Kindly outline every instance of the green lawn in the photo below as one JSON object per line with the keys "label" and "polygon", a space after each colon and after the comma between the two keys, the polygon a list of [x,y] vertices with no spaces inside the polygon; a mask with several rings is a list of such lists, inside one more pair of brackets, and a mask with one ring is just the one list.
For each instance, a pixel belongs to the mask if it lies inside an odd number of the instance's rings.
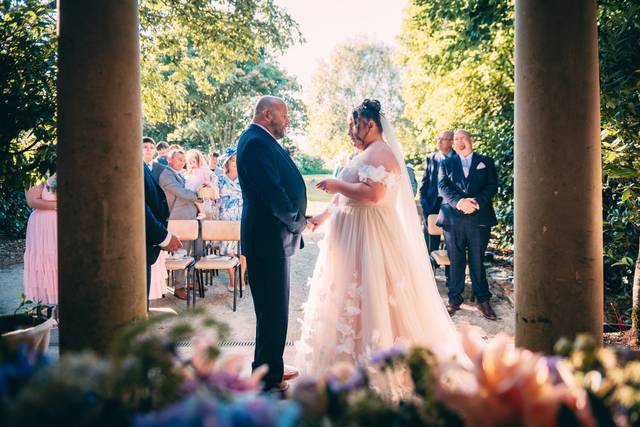
{"label": "green lawn", "polygon": [[332,195],[328,194],[323,191],[316,189],[315,186],[317,183],[324,179],[331,178],[331,174],[324,174],[320,175],[303,175],[307,189],[307,197],[309,202],[328,202],[332,199]]}

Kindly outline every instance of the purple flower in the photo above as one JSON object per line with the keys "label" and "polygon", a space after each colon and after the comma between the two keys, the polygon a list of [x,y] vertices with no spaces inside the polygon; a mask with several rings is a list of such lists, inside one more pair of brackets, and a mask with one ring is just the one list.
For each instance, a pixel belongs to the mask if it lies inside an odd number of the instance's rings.
{"label": "purple flower", "polygon": [[370,358],[370,363],[374,365],[389,364],[393,363],[396,360],[405,357],[407,353],[406,347],[402,345],[395,345],[387,350],[377,352],[372,354]]}
{"label": "purple flower", "polygon": [[327,379],[327,383],[329,388],[333,393],[337,394],[345,392],[349,392],[354,391],[366,385],[366,377],[365,373],[363,369],[359,367],[355,371],[351,377],[345,381],[341,381],[337,376],[330,374]]}

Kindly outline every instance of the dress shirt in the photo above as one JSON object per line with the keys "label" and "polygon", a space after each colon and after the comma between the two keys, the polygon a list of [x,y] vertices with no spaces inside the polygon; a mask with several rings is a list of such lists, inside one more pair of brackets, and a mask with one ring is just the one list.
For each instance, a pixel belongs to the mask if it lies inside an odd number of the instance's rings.
{"label": "dress shirt", "polygon": [[467,178],[469,174],[470,167],[472,162],[473,152],[471,152],[468,156],[464,157],[466,156],[459,155],[462,163],[463,171],[465,178]]}

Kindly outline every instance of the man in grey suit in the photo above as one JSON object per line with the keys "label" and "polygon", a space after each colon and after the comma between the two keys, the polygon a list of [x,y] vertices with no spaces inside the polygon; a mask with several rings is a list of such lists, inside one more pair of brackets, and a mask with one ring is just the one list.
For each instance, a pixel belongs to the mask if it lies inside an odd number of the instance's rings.
{"label": "man in grey suit", "polygon": [[[185,153],[181,150],[173,150],[168,155],[168,165],[161,173],[159,177],[159,183],[165,194],[170,213],[169,220],[189,220],[196,219],[197,213],[195,202],[202,202],[197,193],[186,188],[185,183],[185,179],[180,173],[186,164]],[[179,273],[176,278],[176,287],[175,296],[181,299],[186,299],[186,292],[184,288],[185,279],[183,273]],[[187,252],[192,252],[193,248],[193,242],[184,240],[183,245]]]}

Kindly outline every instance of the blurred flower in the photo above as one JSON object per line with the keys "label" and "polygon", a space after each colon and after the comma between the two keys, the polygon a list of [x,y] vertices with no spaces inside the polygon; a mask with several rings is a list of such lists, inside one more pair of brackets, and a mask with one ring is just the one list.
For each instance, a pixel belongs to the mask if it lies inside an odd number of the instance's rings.
{"label": "blurred flower", "polygon": [[[571,409],[585,426],[594,426],[595,422],[590,412],[586,392],[575,385],[570,366],[554,359],[550,361],[541,355],[522,349],[515,348],[507,335],[499,335],[484,346],[479,335],[470,330],[463,330],[463,342],[465,350],[473,363],[473,382],[464,390],[443,385],[440,391],[443,402],[450,408],[461,413],[468,425],[479,426],[512,425],[535,426],[555,426],[559,409],[563,405]],[[550,372],[549,363],[553,368],[553,376]]]}
{"label": "blurred flower", "polygon": [[339,362],[331,367],[325,376],[326,382],[330,390],[334,393],[340,393],[353,391],[366,385],[366,375],[363,369],[346,362]]}
{"label": "blurred flower", "polygon": [[407,354],[407,348],[402,345],[395,345],[387,350],[377,352],[371,355],[370,359],[370,363],[374,365],[391,365],[395,362],[399,360],[404,358]]}

